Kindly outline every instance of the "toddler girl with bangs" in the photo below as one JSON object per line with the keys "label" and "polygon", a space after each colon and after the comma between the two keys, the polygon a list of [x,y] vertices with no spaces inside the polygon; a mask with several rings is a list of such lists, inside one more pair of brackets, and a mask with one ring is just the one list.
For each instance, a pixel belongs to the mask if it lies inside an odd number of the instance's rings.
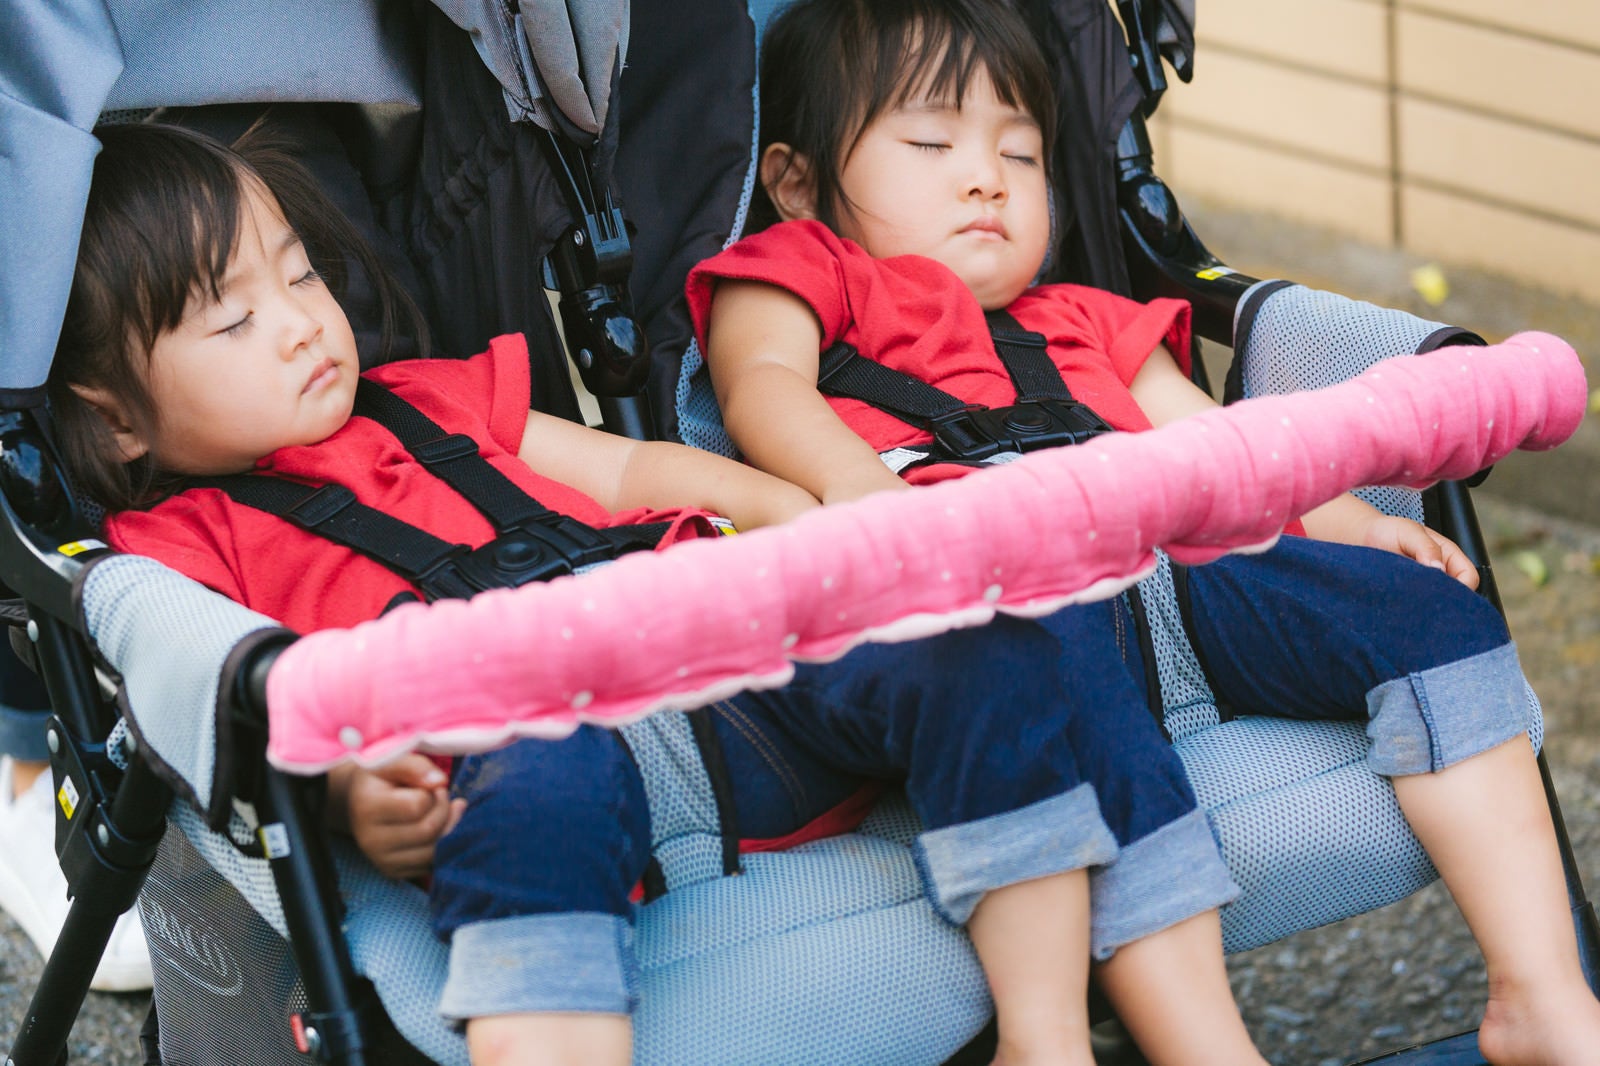
{"label": "toddler girl with bangs", "polygon": [[[771,225],[696,267],[687,281],[691,315],[729,435],[750,464],[795,484],[826,504],[970,474],[982,463],[941,446],[923,385],[944,391],[957,411],[1011,407],[1035,417],[1044,407],[1022,393],[1048,393],[996,348],[1021,339],[1048,352],[1048,374],[1113,430],[1141,431],[1215,406],[1188,378],[1189,305],[1169,299],[1142,304],[1073,284],[1038,284],[1050,241],[1049,174],[1056,127],[1052,72],[1025,20],[1003,0],[799,0],[777,19],[762,42],[759,204]],[[1231,556],[1187,572],[1196,651],[1220,702],[1240,714],[1368,721],[1369,767],[1391,780],[1402,809],[1466,917],[1487,961],[1490,994],[1478,1043],[1492,1063],[1600,1063],[1600,1007],[1582,978],[1553,828],[1527,730],[1530,717],[1520,665],[1498,613],[1472,591],[1478,574],[1457,546],[1435,532],[1346,496],[1314,510],[1264,555]],[[1193,977],[1221,972],[1220,931],[1214,910],[1172,925],[1164,940],[1188,943],[1196,969],[1150,968],[1118,916],[1139,883],[1129,874],[1144,865],[1182,879],[1190,854],[1164,829],[1118,837],[1119,862],[1090,872],[1095,975],[1153,1063],[1208,1061],[1194,1034],[1228,1028],[1236,1062],[1250,1057],[1224,986]],[[1148,720],[1140,654],[1120,602],[1072,606],[1042,621],[1058,640],[1068,687],[1094,682],[1116,702],[1096,719]],[[1169,750],[1137,768],[1182,777]],[[853,382],[887,379],[902,384],[864,390]]]}

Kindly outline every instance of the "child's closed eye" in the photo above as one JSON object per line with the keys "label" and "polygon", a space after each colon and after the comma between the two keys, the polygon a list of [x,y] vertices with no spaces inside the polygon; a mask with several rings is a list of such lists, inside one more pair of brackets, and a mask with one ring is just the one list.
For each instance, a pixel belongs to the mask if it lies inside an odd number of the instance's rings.
{"label": "child's closed eye", "polygon": [[246,334],[253,324],[253,312],[247,312],[241,319],[230,325],[223,327],[219,332],[229,337],[235,338]]}
{"label": "child's closed eye", "polygon": [[313,267],[308,269],[305,273],[293,281],[292,284],[297,285],[311,285],[320,284],[325,281],[324,276],[315,268]]}
{"label": "child's closed eye", "polygon": [[948,151],[951,147],[949,143],[935,142],[929,142],[909,141],[908,144],[915,148],[923,151],[936,152]]}

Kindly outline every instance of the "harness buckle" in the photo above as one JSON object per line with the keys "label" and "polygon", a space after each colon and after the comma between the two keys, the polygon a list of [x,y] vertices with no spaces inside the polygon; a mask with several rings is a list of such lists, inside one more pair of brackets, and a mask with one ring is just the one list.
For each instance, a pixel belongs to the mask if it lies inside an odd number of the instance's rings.
{"label": "harness buckle", "polygon": [[418,578],[417,583],[430,598],[468,598],[480,592],[501,588],[513,588],[570,574],[581,568],[612,559],[625,549],[580,522],[563,515],[551,515],[527,522],[503,533],[482,546],[446,557],[439,564]]}
{"label": "harness buckle", "polygon": [[1112,427],[1086,405],[1074,400],[1042,399],[1021,402],[1001,408],[969,408],[935,419],[930,427],[938,445],[954,458],[967,461],[980,461],[1003,451],[1024,453],[1045,448],[1078,444],[1101,434],[1114,431]]}
{"label": "harness buckle", "polygon": [[955,458],[967,460],[982,460],[1000,451],[1000,446],[979,422],[978,415],[988,413],[985,409],[970,407],[934,418],[929,427],[938,445]]}

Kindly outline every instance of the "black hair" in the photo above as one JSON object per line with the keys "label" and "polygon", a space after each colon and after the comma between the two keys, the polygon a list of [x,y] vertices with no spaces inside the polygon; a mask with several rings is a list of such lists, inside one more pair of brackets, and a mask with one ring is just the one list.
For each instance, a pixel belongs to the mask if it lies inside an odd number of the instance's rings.
{"label": "black hair", "polygon": [[293,146],[259,122],[231,146],[184,127],[159,123],[138,123],[97,129],[102,148],[95,161],[70,296],[47,387],[57,437],[69,473],[78,489],[112,512],[147,503],[171,488],[149,455],[127,462],[105,417],[72,388],[73,384],[103,389],[117,396],[131,428],[148,440],[160,419],[147,384],[150,354],[158,338],[180,325],[193,299],[218,299],[240,230],[249,188],[269,191],[335,297],[342,296],[350,261],[372,278],[379,297],[380,348],[387,351],[401,335],[414,336],[426,350],[426,329],[416,305],[380,262],[377,255],[292,156]]}
{"label": "black hair", "polygon": [[[818,218],[835,229],[843,198],[839,175],[864,130],[877,117],[919,95],[949,99],[958,105],[974,72],[986,72],[1001,102],[1022,109],[1037,121],[1044,138],[1044,160],[1048,167],[1056,123],[1054,85],[1050,66],[1024,16],[1005,0],[799,0],[776,18],[762,42],[760,151],[775,143],[785,143],[808,161]],[[752,229],[776,222],[777,212],[760,185],[752,210]]]}

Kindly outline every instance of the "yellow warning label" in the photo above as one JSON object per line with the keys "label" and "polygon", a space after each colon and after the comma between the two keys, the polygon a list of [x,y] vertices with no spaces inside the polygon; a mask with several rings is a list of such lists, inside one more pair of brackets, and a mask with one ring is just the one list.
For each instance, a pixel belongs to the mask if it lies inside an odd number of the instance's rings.
{"label": "yellow warning label", "polygon": [[1215,280],[1221,277],[1236,273],[1233,269],[1225,267],[1215,267],[1197,272],[1195,276],[1200,279],[1205,280]]}
{"label": "yellow warning label", "polygon": [[58,791],[57,798],[60,806],[69,820],[73,818],[80,797],[72,780],[67,777]]}
{"label": "yellow warning label", "polygon": [[59,546],[57,550],[60,554],[70,557],[75,556],[84,552],[107,547],[105,543],[98,540],[91,539],[87,540],[70,542]]}

